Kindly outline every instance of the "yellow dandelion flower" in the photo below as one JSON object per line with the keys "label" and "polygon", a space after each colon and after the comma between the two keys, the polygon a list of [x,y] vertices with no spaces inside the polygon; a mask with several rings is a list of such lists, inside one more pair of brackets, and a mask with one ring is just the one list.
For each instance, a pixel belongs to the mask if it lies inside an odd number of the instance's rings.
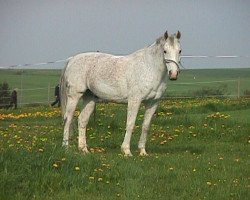
{"label": "yellow dandelion flower", "polygon": [[54,163],[53,166],[54,168],[58,168],[60,166],[56,163]]}
{"label": "yellow dandelion flower", "polygon": [[40,152],[44,152],[44,149],[41,148],[37,150]]}
{"label": "yellow dandelion flower", "polygon": [[99,177],[101,178],[98,178],[99,183],[100,182],[103,181],[103,178]]}
{"label": "yellow dandelion flower", "polygon": [[210,186],[213,184],[209,181],[207,181],[207,185]]}
{"label": "yellow dandelion flower", "polygon": [[161,141],[160,144],[162,145],[166,143],[168,141],[165,140],[163,141]]}
{"label": "yellow dandelion flower", "polygon": [[81,170],[80,169],[80,167],[76,166],[75,169],[77,171]]}

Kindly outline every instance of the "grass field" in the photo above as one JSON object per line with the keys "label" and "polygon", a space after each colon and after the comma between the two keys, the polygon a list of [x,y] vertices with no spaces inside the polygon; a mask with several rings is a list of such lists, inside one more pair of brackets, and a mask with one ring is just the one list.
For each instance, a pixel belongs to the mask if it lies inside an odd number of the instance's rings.
{"label": "grass field", "polygon": [[[178,80],[173,82],[169,81],[168,84],[169,86],[166,93],[166,96],[182,96],[180,97],[189,96],[199,96],[201,92],[205,89],[209,88],[213,90],[211,95],[219,95],[221,92],[225,95],[230,95],[237,98],[239,92],[239,95],[244,95],[244,91],[248,90],[250,94],[250,68],[246,68],[242,69],[212,69],[182,70]],[[18,97],[19,105],[33,104],[47,104],[54,100],[54,87],[58,82],[61,74],[61,70],[32,70],[0,70],[0,83],[6,81],[9,85],[10,89],[18,88]]]}
{"label": "grass field", "polygon": [[[59,109],[44,107],[23,107],[16,110],[0,110],[0,200],[19,199],[143,199],[193,199],[217,199],[224,200],[233,199],[248,200],[250,195],[250,170],[249,165],[250,147],[250,99],[244,99],[233,100],[227,99],[196,99],[182,100],[163,100],[153,120],[147,146],[149,157],[138,157],[137,147],[143,116],[143,109],[142,107],[137,119],[136,126],[132,139],[132,148],[133,157],[124,157],[120,152],[120,147],[124,135],[126,115],[126,105],[102,104],[97,105],[96,120],[91,118],[88,128],[87,140],[91,154],[84,156],[77,152],[77,129],[75,120],[74,127],[75,133],[72,137],[70,150],[66,151],[61,147],[62,137],[62,127]],[[80,114],[77,110],[76,115]]]}

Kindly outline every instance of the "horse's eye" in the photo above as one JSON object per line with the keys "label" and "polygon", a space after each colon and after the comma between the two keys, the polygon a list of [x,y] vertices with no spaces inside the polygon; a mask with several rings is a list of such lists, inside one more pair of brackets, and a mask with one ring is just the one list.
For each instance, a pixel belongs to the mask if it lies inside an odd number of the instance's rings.
{"label": "horse's eye", "polygon": [[166,51],[164,50],[165,55],[166,53]]}
{"label": "horse's eye", "polygon": [[179,50],[179,54],[181,54],[182,50]]}

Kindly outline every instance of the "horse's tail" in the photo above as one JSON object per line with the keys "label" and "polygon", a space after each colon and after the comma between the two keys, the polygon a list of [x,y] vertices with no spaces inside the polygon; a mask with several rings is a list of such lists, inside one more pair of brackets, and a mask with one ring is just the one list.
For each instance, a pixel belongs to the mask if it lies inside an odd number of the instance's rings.
{"label": "horse's tail", "polygon": [[60,95],[61,111],[62,116],[64,119],[64,115],[66,111],[67,97],[67,93],[66,95],[67,90],[65,72],[68,65],[68,61],[65,67],[62,72],[60,82]]}

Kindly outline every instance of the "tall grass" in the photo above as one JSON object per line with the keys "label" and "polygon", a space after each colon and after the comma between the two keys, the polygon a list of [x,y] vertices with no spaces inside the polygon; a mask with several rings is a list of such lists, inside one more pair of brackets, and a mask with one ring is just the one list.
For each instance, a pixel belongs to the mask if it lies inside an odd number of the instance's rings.
{"label": "tall grass", "polygon": [[71,139],[71,147],[66,151],[61,147],[62,137],[62,124],[59,110],[45,107],[27,108],[12,111],[1,110],[0,119],[0,199],[115,199],[249,199],[249,194],[249,137],[250,127],[249,120],[250,102],[246,99],[237,100],[199,99],[195,100],[172,100],[162,102],[153,120],[147,146],[150,157],[138,157],[137,142],[139,138],[143,116],[143,107],[139,112],[132,140],[132,151],[134,156],[130,158],[124,157],[120,152],[120,148],[124,135],[126,115],[126,106],[113,104],[101,104],[97,106],[96,120],[91,119],[88,128],[88,143],[91,154],[83,156],[77,150],[77,130],[76,121],[74,125],[75,133]]}

